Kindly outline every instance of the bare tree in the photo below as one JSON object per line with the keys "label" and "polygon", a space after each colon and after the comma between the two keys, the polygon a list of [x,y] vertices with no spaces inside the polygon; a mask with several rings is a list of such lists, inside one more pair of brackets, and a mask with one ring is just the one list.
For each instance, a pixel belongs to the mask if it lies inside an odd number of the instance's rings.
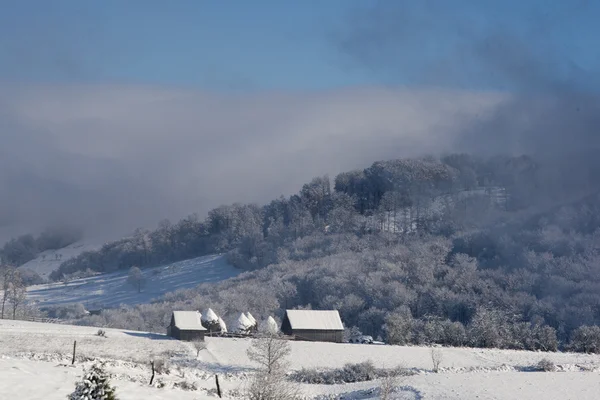
{"label": "bare tree", "polygon": [[26,289],[17,271],[13,276],[13,279],[10,290],[10,301],[12,305],[12,309],[13,319],[16,319],[16,314],[18,307],[24,303],[26,298]]}
{"label": "bare tree", "polygon": [[389,374],[383,378],[382,378],[380,386],[380,397],[379,395],[380,400],[390,400],[399,383],[398,377],[392,374]]}
{"label": "bare tree", "polygon": [[138,293],[140,293],[143,287],[144,287],[146,283],[146,279],[143,274],[143,273],[140,268],[134,266],[130,268],[129,273],[127,280],[128,283],[133,286],[137,289]]}
{"label": "bare tree", "polygon": [[4,265],[3,267],[0,267],[0,282],[1,286],[0,287],[2,291],[2,298],[1,313],[0,318],[4,320],[5,306],[9,298],[10,290],[10,286],[12,278],[13,269]]}
{"label": "bare tree", "polygon": [[439,368],[441,363],[443,359],[443,356],[441,350],[435,348],[431,348],[430,354],[431,356],[433,366],[433,370],[435,373],[439,372]]}
{"label": "bare tree", "polygon": [[1,286],[2,292],[0,318],[4,319],[7,302],[12,305],[12,318],[15,319],[18,307],[23,304],[26,298],[26,289],[19,273],[15,268],[7,267],[3,267],[0,271]]}
{"label": "bare tree", "polygon": [[199,340],[194,340],[192,343],[197,352],[197,356],[195,357],[198,357],[200,352],[205,349],[207,348],[207,346],[206,342]]}
{"label": "bare tree", "polygon": [[282,339],[275,334],[268,334],[265,336],[254,340],[247,352],[249,358],[260,365],[260,369],[249,383],[246,389],[246,398],[250,400],[299,400],[303,398],[297,385],[288,381],[285,374],[287,367],[287,358],[291,352],[291,347],[288,341]]}
{"label": "bare tree", "polygon": [[262,367],[267,374],[274,374],[280,371],[285,370],[287,366],[286,359],[291,353],[291,347],[288,341],[283,340],[276,335],[267,335],[261,338],[253,340],[251,345],[247,352],[248,357]]}
{"label": "bare tree", "polygon": [[264,371],[259,371],[248,384],[246,391],[246,399],[251,400],[301,400],[303,397],[297,385],[286,380],[285,375],[280,373],[273,374],[269,374]]}

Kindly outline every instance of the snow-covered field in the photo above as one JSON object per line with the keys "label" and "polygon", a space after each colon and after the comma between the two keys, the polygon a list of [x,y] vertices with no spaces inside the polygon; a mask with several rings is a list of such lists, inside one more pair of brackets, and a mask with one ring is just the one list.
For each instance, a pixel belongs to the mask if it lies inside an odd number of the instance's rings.
{"label": "snow-covered field", "polygon": [[171,264],[145,269],[143,271],[147,283],[140,293],[134,287],[127,283],[128,271],[122,271],[74,280],[67,283],[56,283],[32,286],[28,287],[28,300],[35,303],[39,307],[54,305],[77,303],[83,303],[88,309],[112,307],[124,304],[128,305],[146,303],[157,297],[180,289],[191,288],[206,282],[217,282],[238,275],[241,271],[227,263],[223,256],[213,255],[183,261]]}
{"label": "snow-covered field", "polygon": [[55,250],[48,250],[40,253],[38,257],[20,266],[19,268],[33,270],[44,279],[48,279],[50,273],[57,269],[63,261],[76,257],[86,251],[91,251],[99,249],[102,246],[98,244],[87,243],[82,241],[70,245],[61,249]]}
{"label": "snow-covered field", "polygon": [[[96,337],[97,328],[2,320],[0,324],[0,399],[62,399],[73,390],[82,373],[82,367],[91,364],[93,358],[105,360],[120,399],[200,399],[217,398],[214,392],[214,375],[218,374],[227,399],[239,397],[254,366],[245,354],[251,340],[245,339],[207,338],[207,349],[201,351],[198,358],[191,344],[174,340],[162,335],[111,329],[106,329],[107,338]],[[410,399],[597,399],[600,392],[600,356],[568,353],[545,353],[459,348],[441,348],[443,357],[440,372],[433,374],[429,348],[392,346],[291,342],[292,352],[290,359],[292,369],[338,367],[345,363],[371,360],[378,366],[386,368],[401,365],[415,370],[418,374],[401,379],[402,390],[397,393],[397,398]],[[300,385],[301,392],[308,397],[338,394],[347,394],[346,398],[363,399],[376,397],[368,392],[379,384],[377,381],[342,385]],[[152,358],[169,360],[169,371],[158,375],[156,381],[162,388],[148,386],[150,371],[148,363]],[[527,368],[545,357],[553,361],[561,372],[526,372]],[[77,341],[78,357],[75,367],[69,367],[73,340]],[[196,390],[184,390],[180,388],[183,381],[195,386]]]}

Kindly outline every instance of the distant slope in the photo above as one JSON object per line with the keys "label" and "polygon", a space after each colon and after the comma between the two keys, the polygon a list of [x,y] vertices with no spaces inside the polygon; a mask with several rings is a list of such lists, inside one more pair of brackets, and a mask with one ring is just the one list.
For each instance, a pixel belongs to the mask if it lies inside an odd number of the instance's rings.
{"label": "distant slope", "polygon": [[53,283],[28,287],[28,299],[36,303],[40,307],[65,304],[83,303],[88,309],[114,307],[123,304],[134,305],[148,302],[167,293],[182,289],[188,289],[207,282],[218,282],[238,275],[241,271],[228,264],[223,256],[215,255],[196,258],[143,270],[147,283],[140,294],[127,281],[128,271],[123,271],[75,280],[67,283]]}
{"label": "distant slope", "polygon": [[91,251],[99,249],[102,246],[98,244],[87,243],[80,241],[58,250],[48,250],[41,253],[37,258],[19,266],[19,269],[27,269],[32,270],[45,279],[48,279],[50,273],[58,268],[61,263],[71,258],[73,258],[86,251]]}

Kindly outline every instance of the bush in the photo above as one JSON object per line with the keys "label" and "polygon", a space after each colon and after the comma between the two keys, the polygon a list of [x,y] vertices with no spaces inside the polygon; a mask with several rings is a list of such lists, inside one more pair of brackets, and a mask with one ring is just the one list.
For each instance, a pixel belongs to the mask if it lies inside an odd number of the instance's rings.
{"label": "bush", "polygon": [[164,359],[162,358],[158,358],[153,360],[155,372],[159,374],[169,374],[170,372],[170,366],[168,362]]}
{"label": "bush", "polygon": [[185,381],[175,382],[173,386],[174,388],[178,388],[182,390],[190,391],[194,391],[199,390],[197,386],[194,382],[190,383],[190,382],[183,380]]}
{"label": "bush", "polygon": [[571,341],[569,345],[569,349],[576,352],[595,353],[597,354],[600,353],[600,327],[596,326],[581,326],[573,331],[571,337]]}
{"label": "bush", "polygon": [[332,384],[351,383],[369,381],[376,379],[385,377],[402,376],[410,375],[409,371],[403,368],[387,369],[376,368],[370,360],[365,362],[354,364],[346,364],[343,368],[325,370],[307,369],[305,368],[295,372],[290,376],[292,380],[303,383],[318,384]]}
{"label": "bush", "polygon": [[537,364],[536,369],[540,371],[549,372],[555,371],[556,368],[554,363],[550,360],[546,358],[544,358]]}
{"label": "bush", "polygon": [[81,318],[87,315],[84,305],[80,303],[73,304],[56,306],[44,308],[43,310],[46,314],[48,318],[55,318],[68,320]]}
{"label": "bush", "polygon": [[106,333],[103,329],[99,329],[96,334],[97,336],[107,338]]}
{"label": "bush", "polygon": [[20,268],[19,271],[21,278],[22,281],[25,286],[28,286],[42,284],[46,283],[46,280],[41,277],[38,273],[30,269],[26,268]]}

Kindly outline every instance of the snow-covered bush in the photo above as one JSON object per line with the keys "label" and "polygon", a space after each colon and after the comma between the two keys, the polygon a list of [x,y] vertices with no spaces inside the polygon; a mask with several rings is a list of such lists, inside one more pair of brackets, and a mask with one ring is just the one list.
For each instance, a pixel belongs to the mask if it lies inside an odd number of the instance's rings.
{"label": "snow-covered bush", "polygon": [[62,305],[47,307],[46,306],[43,310],[46,314],[48,318],[71,319],[75,319],[80,318],[87,315],[84,305],[80,303],[75,303],[77,304]]}
{"label": "snow-covered bush", "polygon": [[269,374],[263,371],[255,374],[246,387],[244,397],[249,400],[300,400],[304,398],[301,393],[299,388],[296,384],[289,382],[283,374]]}
{"label": "snow-covered bush", "polygon": [[536,369],[540,371],[549,372],[555,371],[556,368],[554,363],[550,360],[546,358],[544,358],[537,364]]}
{"label": "snow-covered bush", "polygon": [[110,386],[109,380],[109,376],[106,372],[101,364],[93,364],[88,370],[84,371],[84,375],[82,380],[76,384],[76,390],[66,397],[70,400],[117,400],[115,392],[115,388]]}
{"label": "snow-covered bush", "polygon": [[155,372],[159,374],[169,374],[170,372],[170,366],[168,361],[167,361],[163,358],[156,358],[153,360],[154,368]]}
{"label": "snow-covered bush", "polygon": [[183,380],[184,381],[175,382],[173,386],[175,388],[188,391],[194,391],[198,390],[196,383],[192,382],[191,383],[187,381]]}
{"label": "snow-covered bush", "polygon": [[297,382],[315,384],[334,384],[351,383],[369,381],[385,377],[394,377],[411,375],[411,371],[401,367],[393,369],[388,369],[376,368],[370,360],[365,362],[354,364],[346,364],[343,368],[321,370],[313,369],[301,369],[291,374],[291,379]]}

